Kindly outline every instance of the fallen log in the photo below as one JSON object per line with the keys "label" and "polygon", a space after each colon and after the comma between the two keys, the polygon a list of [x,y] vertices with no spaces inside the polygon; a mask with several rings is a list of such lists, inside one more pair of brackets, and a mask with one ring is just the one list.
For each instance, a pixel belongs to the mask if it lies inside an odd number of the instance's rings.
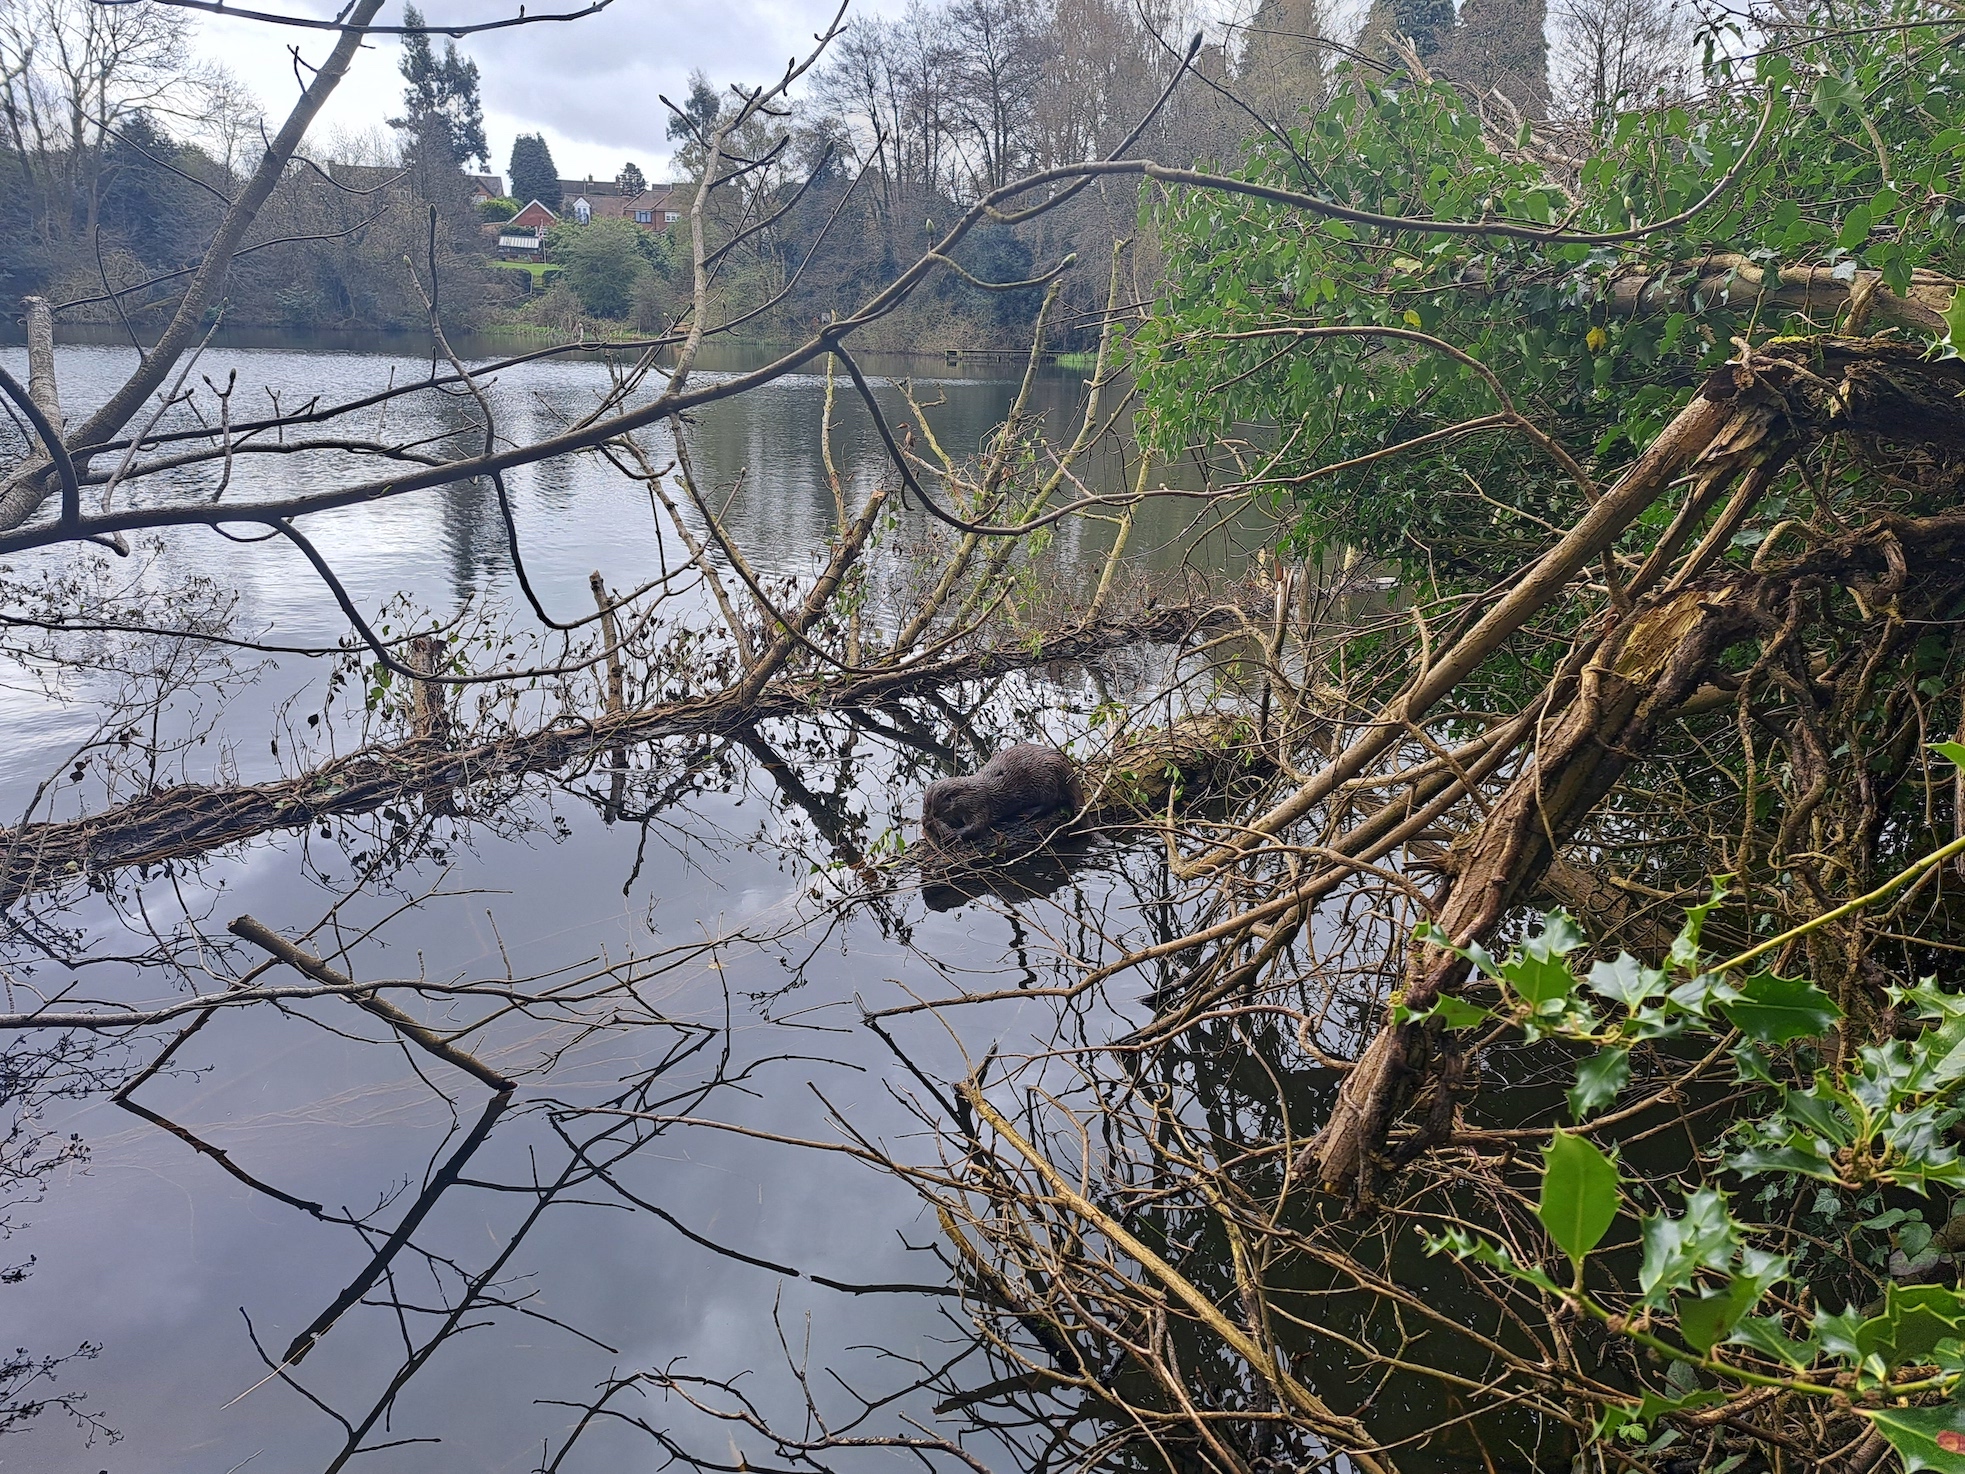
{"label": "fallen log", "polygon": [[450,746],[435,734],[359,751],[293,777],[255,785],[188,784],[158,789],[91,815],[70,820],[33,822],[0,833],[0,903],[119,869],[197,856],[270,831],[300,829],[329,816],[363,814],[434,791],[458,793],[489,781],[574,766],[617,747],[675,736],[731,734],[763,720],[880,703],[910,692],[1090,657],[1134,644],[1172,644],[1239,623],[1240,611],[1225,604],[1168,606],[1134,619],[1100,621],[1041,641],[1030,640],[856,677],[781,679],[747,701],[741,688],[558,725],[489,742],[465,745],[449,732]]}
{"label": "fallen log", "polygon": [[[1564,843],[1651,742],[1651,735],[1707,677],[1728,644],[1766,620],[1752,589],[1687,589],[1655,596],[1610,623],[1559,718],[1548,726],[1529,761],[1490,807],[1484,819],[1443,863],[1453,877],[1434,922],[1459,946],[1488,938],[1514,907],[1538,886]],[[1327,1190],[1367,1199],[1380,1174],[1451,1132],[1458,1043],[1435,1023],[1398,1022],[1388,1018],[1347,1075],[1323,1131],[1305,1148],[1295,1171],[1312,1171]],[[1457,954],[1421,941],[1413,943],[1402,1000],[1409,1011],[1420,1014],[1465,983],[1471,964]],[[1384,1151],[1389,1128],[1428,1086],[1434,1091],[1433,1107],[1412,1140],[1390,1159]]]}

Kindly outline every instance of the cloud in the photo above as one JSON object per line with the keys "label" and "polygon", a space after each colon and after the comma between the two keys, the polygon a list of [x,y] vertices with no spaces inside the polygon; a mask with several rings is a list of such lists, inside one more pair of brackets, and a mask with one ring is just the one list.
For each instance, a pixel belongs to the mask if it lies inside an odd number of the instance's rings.
{"label": "cloud", "polygon": [[[606,12],[574,22],[541,24],[466,37],[459,45],[478,64],[494,169],[505,169],[514,137],[521,132],[543,132],[563,177],[611,177],[631,158],[651,177],[663,177],[670,159],[662,94],[680,102],[690,70],[700,67],[719,85],[736,80],[754,84],[780,72],[793,53],[803,54],[833,11],[826,0],[617,0]],[[299,90],[288,46],[299,45],[303,59],[318,64],[331,43],[324,33],[203,16],[196,43],[202,54],[227,66],[255,91],[270,117],[283,116]],[[400,109],[399,44],[392,38],[380,38],[362,51],[316,126],[317,133],[371,131]],[[517,0],[426,0],[423,8],[430,23],[479,20],[516,9]],[[338,9],[330,0],[263,0],[259,8],[319,17]],[[579,9],[580,0],[531,0],[532,11]],[[402,13],[393,2],[384,13],[393,21]]]}

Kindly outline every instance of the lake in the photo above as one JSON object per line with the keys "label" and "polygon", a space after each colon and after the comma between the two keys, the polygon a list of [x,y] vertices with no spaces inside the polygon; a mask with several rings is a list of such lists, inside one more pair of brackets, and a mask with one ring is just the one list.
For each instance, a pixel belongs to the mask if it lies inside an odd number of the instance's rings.
{"label": "lake", "polygon": [[[147,1473],[340,1468],[356,1424],[363,1471],[658,1468],[666,1440],[732,1466],[765,1451],[748,1429],[644,1383],[626,1385],[556,1463],[596,1390],[650,1368],[740,1385],[762,1416],[800,1426],[812,1405],[836,1426],[967,1428],[916,1383],[953,1358],[987,1381],[934,1219],[912,1187],[850,1155],[795,1144],[864,1142],[932,1160],[936,1090],[994,1049],[1015,1056],[1145,1019],[1146,977],[1094,1005],[1038,996],[865,1022],[868,1013],[976,988],[1042,988],[1169,917],[1164,859],[1150,846],[1108,846],[1014,902],[991,896],[934,909],[918,888],[862,897],[848,865],[911,833],[922,785],[1015,739],[1078,741],[1102,705],[1150,701],[1167,672],[1163,656],[1135,651],[894,702],[890,709],[767,723],[741,740],[685,739],[637,746],[620,791],[589,769],[511,781],[438,818],[354,817],[16,902],[6,956],[13,1008],[40,996],[156,1003],[216,977],[231,920],[247,914],[363,978],[534,979],[535,1004],[490,1019],[469,1046],[521,1085],[455,1184],[438,1194],[389,1276],[340,1316],[286,1383],[266,1363],[340,1295],[479,1120],[489,1093],[481,1081],[389,1042],[387,1029],[340,997],[216,1013],[134,1097],[225,1154],[230,1167],[322,1212],[256,1192],[218,1160],[98,1096],[49,1104],[40,1125],[88,1150],[13,1212],[3,1260],[32,1270],[0,1291],[8,1344],[48,1355],[99,1347],[58,1374],[121,1439],[90,1442],[57,1410],[7,1438],[0,1467]],[[490,488],[455,486],[309,520],[309,529],[363,611],[400,620],[519,610],[511,549]],[[328,700],[336,657],[237,652],[170,701],[157,729],[170,753],[157,781],[259,781],[357,745],[370,721],[356,681]],[[808,576],[831,531],[832,498],[817,449],[825,380],[808,373],[701,412],[687,434],[702,481],[732,499],[727,522],[762,575]],[[19,556],[9,576],[123,579],[222,611],[228,630],[282,646],[334,647],[349,631],[331,596],[292,548],[191,530],[143,540],[128,564],[95,550]],[[534,591],[556,619],[591,614],[590,571],[626,590],[686,556],[637,483],[585,456],[511,476],[513,517]],[[17,660],[8,670],[0,798],[9,813],[62,818],[108,801],[94,770],[36,795],[95,731],[95,708],[129,683],[106,638],[76,637],[96,662],[50,686]],[[219,389],[236,370],[235,419],[428,374],[419,351],[371,341],[346,347],[215,345],[197,368]],[[890,414],[911,417],[893,378],[908,372],[950,454],[971,457],[1012,404],[1018,370],[869,361]],[[505,435],[530,439],[585,414],[610,385],[608,355],[587,353],[502,374],[490,390]],[[228,496],[240,500],[318,487],[355,472],[343,458],[242,457]],[[57,352],[65,408],[73,418],[129,371],[130,348],[76,342]],[[1135,533],[1141,571],[1175,583],[1191,507],[1154,503]],[[1040,577],[1059,590],[1094,580],[1110,528],[1072,524],[1044,552]],[[867,417],[842,403],[834,447],[844,482],[860,492],[891,473]],[[389,408],[389,434],[454,430],[467,406],[421,399]],[[1044,370],[1032,407],[1067,434],[1083,375]],[[1233,522],[1207,545],[1216,568],[1238,568],[1268,529]],[[975,1457],[996,1470],[1019,1467],[1017,1437],[975,1433]],[[175,1024],[108,1046],[122,1067],[154,1058]],[[888,1466],[913,1455],[874,1447],[828,1456],[835,1467]],[[899,558],[926,520],[904,509],[883,543]],[[431,1022],[479,1016],[463,999],[424,998]],[[212,477],[193,472],[144,496],[188,496]],[[426,1350],[468,1285],[474,1309]],[[747,366],[736,356],[706,359],[707,375]],[[727,1414],[732,1392],[700,1389]]]}

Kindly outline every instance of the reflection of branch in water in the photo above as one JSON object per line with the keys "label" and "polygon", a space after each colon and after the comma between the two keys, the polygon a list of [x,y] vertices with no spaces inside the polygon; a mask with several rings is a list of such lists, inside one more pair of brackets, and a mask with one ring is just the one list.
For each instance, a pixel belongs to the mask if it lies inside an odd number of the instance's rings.
{"label": "reflection of branch in water", "polygon": [[1141,640],[1177,640],[1221,617],[1214,610],[1159,610],[1143,619],[1112,623],[1038,650],[975,651],[902,672],[835,682],[785,680],[740,703],[734,694],[664,703],[616,718],[602,717],[455,749],[416,743],[364,750],[294,778],[256,785],[167,787],[81,820],[21,824],[4,836],[10,863],[0,886],[0,897],[8,898],[99,871],[197,855],[271,830],[304,828],[327,815],[370,812],[430,789],[467,790],[482,783],[589,761],[619,745],[675,736],[734,732],[768,716],[801,714],[834,706],[885,701],[910,690],[966,681],[987,673],[1035,666]]}

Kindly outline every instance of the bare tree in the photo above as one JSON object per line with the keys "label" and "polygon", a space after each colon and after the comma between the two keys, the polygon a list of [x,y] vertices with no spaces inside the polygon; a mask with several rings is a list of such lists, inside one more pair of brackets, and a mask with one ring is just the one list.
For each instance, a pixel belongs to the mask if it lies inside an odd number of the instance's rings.
{"label": "bare tree", "polygon": [[[187,50],[188,19],[181,11],[154,5],[100,5],[88,0],[6,0],[0,7],[0,104],[16,155],[40,186],[41,229],[62,236],[74,231],[86,239],[95,227],[96,180],[105,148],[116,129],[136,114],[146,112],[187,118],[201,116],[200,75]],[[81,218],[71,212],[74,201],[83,202]]]}
{"label": "bare tree", "polygon": [[1569,123],[1594,128],[1618,110],[1641,107],[1682,93],[1692,79],[1692,14],[1681,0],[1553,0],[1549,18],[1553,115]]}

